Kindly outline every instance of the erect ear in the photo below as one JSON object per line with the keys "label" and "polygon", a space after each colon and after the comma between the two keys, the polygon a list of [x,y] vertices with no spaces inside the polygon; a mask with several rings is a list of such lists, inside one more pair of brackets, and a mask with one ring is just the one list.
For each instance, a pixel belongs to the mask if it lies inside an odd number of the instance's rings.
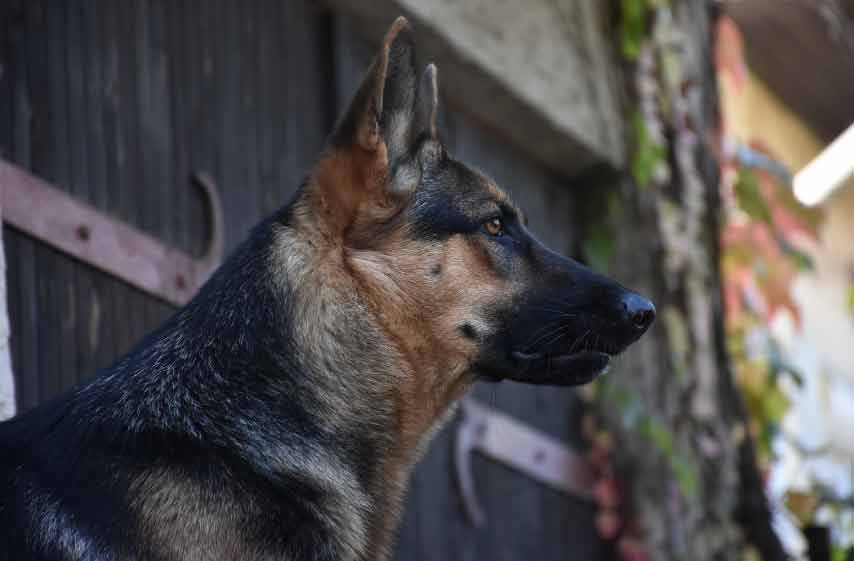
{"label": "erect ear", "polygon": [[331,231],[352,237],[370,231],[370,227],[391,218],[419,182],[422,170],[420,166],[441,149],[439,142],[425,142],[425,135],[436,139],[436,68],[430,64],[420,82],[416,73],[414,39],[407,20],[401,17],[394,22],[351,103],[330,137],[327,149],[316,164],[312,173],[312,188],[307,191],[316,214]]}
{"label": "erect ear", "polygon": [[414,40],[408,21],[400,16],[387,32],[383,44],[370,67],[350,106],[332,134],[332,144],[340,148],[351,147],[374,153],[381,157],[384,151],[390,165],[407,153],[412,141],[412,125],[414,114],[417,76],[416,72]]}

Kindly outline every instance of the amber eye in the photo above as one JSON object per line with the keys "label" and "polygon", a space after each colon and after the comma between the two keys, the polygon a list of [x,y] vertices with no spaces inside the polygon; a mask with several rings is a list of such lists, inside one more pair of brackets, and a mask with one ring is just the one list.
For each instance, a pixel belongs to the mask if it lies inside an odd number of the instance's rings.
{"label": "amber eye", "polygon": [[485,223],[485,227],[488,233],[493,236],[498,237],[502,236],[504,232],[504,227],[503,222],[500,218],[496,217],[490,219]]}

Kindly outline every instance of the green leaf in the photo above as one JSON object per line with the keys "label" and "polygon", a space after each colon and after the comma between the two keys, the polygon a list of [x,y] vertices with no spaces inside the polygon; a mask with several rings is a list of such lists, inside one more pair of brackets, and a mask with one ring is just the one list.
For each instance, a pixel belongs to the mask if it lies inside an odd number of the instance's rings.
{"label": "green leaf", "polygon": [[588,262],[592,268],[601,271],[606,271],[610,268],[613,258],[616,253],[616,242],[613,235],[608,231],[595,230],[589,233],[582,245],[583,252]]}
{"label": "green leaf", "polygon": [[832,546],[831,557],[831,561],[845,561],[853,556],[854,556],[854,546],[846,548],[842,546],[834,544]]}
{"label": "green leaf", "polygon": [[794,264],[798,271],[805,272],[814,270],[814,263],[812,257],[806,253],[800,250],[790,243],[784,236],[776,231],[774,236],[777,243],[784,255]]}
{"label": "green leaf", "polygon": [[644,0],[621,0],[621,10],[620,39],[621,51],[624,57],[631,61],[636,61],[639,55],[646,28],[646,6]]}
{"label": "green leaf", "polygon": [[601,403],[606,403],[610,406],[613,406],[620,414],[620,419],[624,428],[630,430],[635,428],[642,422],[646,420],[644,412],[644,407],[641,398],[631,390],[620,384],[612,382],[605,378],[601,378],[595,382],[594,390],[596,393],[596,399]]}
{"label": "green leaf", "polygon": [[776,383],[778,379],[781,375],[789,375],[798,387],[802,387],[804,383],[804,378],[803,374],[798,367],[788,360],[779,343],[774,339],[770,337],[768,348],[769,367],[770,373],[769,383]]}
{"label": "green leaf", "polygon": [[671,364],[677,377],[681,381],[687,376],[687,358],[690,352],[690,339],[687,325],[683,314],[676,308],[672,306],[667,306],[662,310],[661,317],[666,329],[671,356]]}
{"label": "green leaf", "polygon": [[670,462],[681,491],[687,497],[692,498],[696,496],[698,476],[696,465],[687,459],[679,456],[674,456]]}
{"label": "green leaf", "polygon": [[651,183],[654,173],[659,165],[664,165],[667,151],[651,137],[642,114],[637,110],[632,117],[632,142],[633,152],[631,164],[631,173],[636,183],[643,188]]}
{"label": "green leaf", "polygon": [[663,423],[653,418],[647,417],[641,425],[640,429],[642,435],[652,442],[670,461],[674,455],[674,447],[672,434],[668,428]]}
{"label": "green leaf", "polygon": [[739,171],[736,182],[734,186],[734,191],[738,206],[752,218],[762,221],[768,224],[772,224],[772,217],[771,212],[766,202],[762,196],[759,182],[755,174],[747,168],[742,167]]}
{"label": "green leaf", "polygon": [[614,224],[620,224],[623,211],[618,191],[614,189],[604,189],[600,188],[590,190],[582,202],[584,215],[582,250],[588,263],[592,268],[603,271],[608,271],[613,263],[617,250],[617,234]]}
{"label": "green leaf", "polygon": [[847,289],[846,302],[846,308],[850,313],[854,313],[854,281],[848,285]]}
{"label": "green leaf", "polygon": [[653,443],[660,451],[666,459],[670,467],[682,493],[687,497],[694,497],[696,493],[698,477],[697,465],[688,458],[677,452],[671,430],[660,421],[651,417],[646,417],[641,424],[640,429],[641,435]]}

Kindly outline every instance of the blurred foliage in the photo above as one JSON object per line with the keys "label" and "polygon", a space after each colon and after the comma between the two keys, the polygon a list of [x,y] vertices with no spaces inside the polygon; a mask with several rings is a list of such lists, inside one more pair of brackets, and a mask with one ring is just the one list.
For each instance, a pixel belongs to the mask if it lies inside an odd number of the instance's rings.
{"label": "blurred foliage", "polygon": [[621,16],[620,25],[620,45],[622,54],[627,60],[634,61],[639,56],[641,44],[646,34],[646,22],[647,0],[621,0],[620,12]]}
{"label": "blurred foliage", "polygon": [[670,352],[671,365],[678,381],[684,381],[687,375],[688,369],[688,355],[691,350],[690,338],[686,321],[682,313],[672,306],[668,306],[661,311],[661,320],[665,325],[669,344]]}
{"label": "blurred foliage", "polygon": [[666,461],[681,492],[687,499],[696,497],[698,484],[699,470],[689,451],[681,449],[676,443],[674,434],[667,424],[651,415],[648,408],[644,405],[640,396],[625,386],[601,377],[594,385],[595,398],[598,403],[614,407],[618,411],[624,429],[634,432],[647,441],[659,452]]}
{"label": "blurred foliage", "polygon": [[[797,327],[800,321],[800,311],[791,294],[791,286],[798,273],[813,270],[813,260],[803,248],[805,240],[816,240],[821,217],[819,210],[803,207],[794,198],[791,185],[786,177],[762,169],[752,168],[737,160],[724,164],[723,198],[730,201],[721,237],[722,242],[721,267],[725,292],[727,344],[734,368],[737,384],[743,396],[750,418],[748,430],[756,445],[758,462],[761,470],[767,473],[774,458],[774,441],[780,434],[781,423],[790,408],[790,403],[780,384],[781,379],[788,378],[797,387],[802,386],[804,379],[775,337],[770,325],[779,311],[789,312]],[[817,481],[810,481],[807,489],[789,489],[785,496],[785,508],[801,527],[817,524],[818,518],[841,520],[844,512],[849,512],[854,505],[835,497]],[[847,306],[854,314],[854,281],[846,293]],[[836,546],[833,551],[833,561],[847,559],[848,550]],[[803,451],[804,458],[822,453]]]}
{"label": "blurred foliage", "polygon": [[739,208],[753,219],[758,220],[770,225],[773,223],[770,207],[762,196],[758,179],[753,171],[745,167],[740,167],[737,173],[737,177],[733,189]]}
{"label": "blurred foliage", "polygon": [[632,148],[631,167],[631,174],[638,186],[645,187],[650,184],[656,172],[665,160],[666,156],[666,149],[649,134],[645,120],[640,112],[636,110],[631,119],[631,129],[632,133],[631,144]]}
{"label": "blurred foliage", "polygon": [[750,417],[750,434],[756,440],[759,465],[766,470],[773,458],[772,442],[779,433],[780,424],[790,405],[778,382],[781,376],[790,376],[798,386],[802,383],[802,376],[786,357],[770,329],[770,322],[778,310],[787,310],[797,322],[799,318],[799,310],[791,295],[791,284],[798,272],[812,269],[812,260],[797,244],[798,235],[815,236],[820,215],[794,201],[789,184],[772,173],[737,163],[728,176],[730,197],[734,203],[727,215],[722,237],[722,271],[726,296],[727,345],[736,372],[736,382],[744,397]]}
{"label": "blurred foliage", "polygon": [[757,333],[765,329],[759,317],[744,314],[739,317],[729,319],[727,323],[727,346],[736,371],[736,380],[745,402],[750,418],[749,431],[756,444],[758,462],[763,472],[768,468],[772,457],[772,445],[774,437],[779,433],[780,424],[790,404],[778,385],[779,371],[775,371],[768,356],[749,352],[747,343],[751,333]]}
{"label": "blurred foliage", "polygon": [[649,11],[662,6],[669,5],[671,0],[620,0],[620,47],[622,55],[629,61],[635,61],[639,56],[642,44],[648,34],[647,30]]}
{"label": "blurred foliage", "polygon": [[690,499],[696,498],[699,469],[689,455],[678,450],[674,442],[673,434],[667,425],[648,415],[640,424],[640,434],[656,446],[666,459],[683,495]]}
{"label": "blurred foliage", "polygon": [[596,189],[588,193],[583,202],[584,206],[583,242],[582,249],[588,265],[599,271],[608,271],[611,267],[617,252],[615,229],[623,212],[622,206],[618,191],[614,189]]}

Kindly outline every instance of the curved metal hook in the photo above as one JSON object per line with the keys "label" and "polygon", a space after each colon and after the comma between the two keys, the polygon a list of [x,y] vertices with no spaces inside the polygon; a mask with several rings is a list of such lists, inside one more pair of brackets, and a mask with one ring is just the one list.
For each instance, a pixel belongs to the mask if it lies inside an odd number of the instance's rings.
{"label": "curved metal hook", "polygon": [[206,172],[197,171],[192,174],[192,179],[203,191],[208,214],[210,227],[207,247],[202,257],[197,263],[200,267],[197,272],[199,284],[209,277],[221,262],[224,251],[224,215],[220,197],[214,181]]}
{"label": "curved metal hook", "polygon": [[454,447],[456,477],[465,511],[471,524],[476,527],[481,527],[486,521],[486,515],[478,500],[471,465],[471,456],[476,447],[476,440],[482,436],[482,432],[485,428],[481,421],[477,405],[469,398],[464,398],[460,404],[461,418],[457,429]]}
{"label": "curved metal hook", "polygon": [[31,174],[28,170],[0,159],[0,184],[4,221],[48,244],[145,292],[178,306],[185,304],[196,292],[221,261],[224,248],[224,223],[222,206],[213,179],[198,171],[191,178],[204,189],[211,225],[210,237],[204,256],[196,258],[179,249],[167,246],[155,237],[100,211],[92,206],[77,200],[48,182]]}

